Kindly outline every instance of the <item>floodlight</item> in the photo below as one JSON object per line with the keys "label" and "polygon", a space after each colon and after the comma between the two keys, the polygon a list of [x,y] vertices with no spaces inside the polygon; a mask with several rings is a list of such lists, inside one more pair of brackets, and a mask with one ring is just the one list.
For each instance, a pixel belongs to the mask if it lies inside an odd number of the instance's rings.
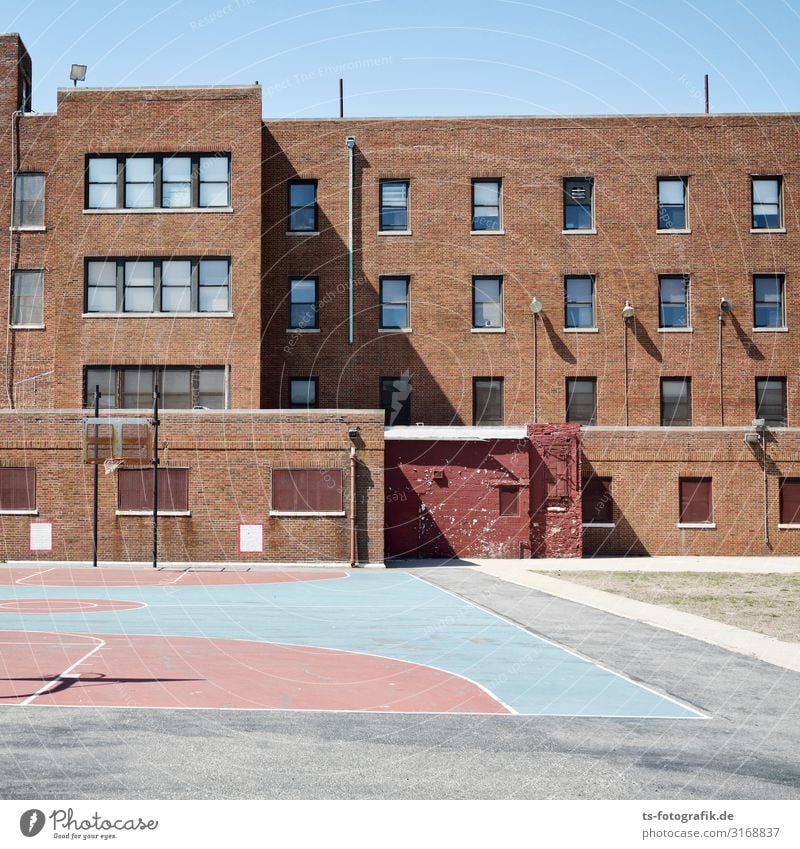
{"label": "floodlight", "polygon": [[744,442],[750,445],[759,444],[761,440],[761,434],[754,432],[747,432],[744,437]]}
{"label": "floodlight", "polygon": [[78,81],[85,81],[87,69],[87,65],[75,64],[71,64],[70,77],[76,87]]}
{"label": "floodlight", "polygon": [[543,303],[534,296],[532,300],[529,305],[530,310],[533,315],[537,315],[541,313],[543,309]]}
{"label": "floodlight", "polygon": [[622,317],[625,319],[629,319],[634,317],[635,313],[635,309],[633,305],[627,300],[622,310]]}
{"label": "floodlight", "polygon": [[720,312],[725,314],[729,314],[733,312],[734,305],[732,300],[725,298],[720,298]]}

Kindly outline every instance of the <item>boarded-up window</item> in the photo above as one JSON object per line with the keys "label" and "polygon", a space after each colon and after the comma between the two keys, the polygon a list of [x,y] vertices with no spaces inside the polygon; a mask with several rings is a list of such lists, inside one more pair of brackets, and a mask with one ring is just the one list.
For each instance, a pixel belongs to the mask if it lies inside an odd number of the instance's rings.
{"label": "boarded-up window", "polygon": [[780,524],[796,524],[800,525],[800,478],[782,478],[780,484]]}
{"label": "boarded-up window", "polygon": [[680,523],[687,524],[705,523],[712,523],[712,503],[711,478],[680,478],[679,482],[680,504]]}
{"label": "boarded-up window", "polygon": [[499,512],[501,516],[510,516],[514,517],[519,515],[519,502],[518,498],[519,492],[519,487],[501,486],[499,489]]}
{"label": "boarded-up window", "polygon": [[[118,487],[118,510],[123,511],[153,511],[153,468],[123,468],[117,471]],[[158,469],[158,513],[181,512],[189,512],[188,469],[167,467]]]}
{"label": "boarded-up window", "polygon": [[0,510],[27,510],[32,511],[36,509],[36,475],[34,467],[1,467],[0,472]]}
{"label": "boarded-up window", "polygon": [[339,469],[272,469],[272,511],[283,513],[343,513],[343,472]]}
{"label": "boarded-up window", "polygon": [[592,476],[583,480],[582,499],[582,520],[584,524],[608,524],[613,523],[613,502],[611,489],[613,480],[609,477],[602,477]]}

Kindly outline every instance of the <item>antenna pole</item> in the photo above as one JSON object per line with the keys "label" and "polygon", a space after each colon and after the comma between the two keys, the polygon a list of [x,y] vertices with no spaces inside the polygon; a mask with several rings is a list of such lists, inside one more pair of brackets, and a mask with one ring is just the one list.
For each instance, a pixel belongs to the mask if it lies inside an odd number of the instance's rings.
{"label": "antenna pole", "polygon": [[344,117],[344,97],[343,80],[341,77],[339,80],[339,117],[342,118]]}
{"label": "antenna pole", "polygon": [[709,114],[709,77],[706,73],[704,76],[705,102],[705,114]]}

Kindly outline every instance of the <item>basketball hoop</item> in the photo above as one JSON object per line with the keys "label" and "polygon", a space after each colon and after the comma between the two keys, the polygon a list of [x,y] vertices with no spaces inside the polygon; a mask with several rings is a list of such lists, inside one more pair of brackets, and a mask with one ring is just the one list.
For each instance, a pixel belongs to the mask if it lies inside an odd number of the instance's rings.
{"label": "basketball hoop", "polygon": [[112,474],[114,472],[125,463],[124,458],[111,457],[103,460],[104,471],[106,475]]}

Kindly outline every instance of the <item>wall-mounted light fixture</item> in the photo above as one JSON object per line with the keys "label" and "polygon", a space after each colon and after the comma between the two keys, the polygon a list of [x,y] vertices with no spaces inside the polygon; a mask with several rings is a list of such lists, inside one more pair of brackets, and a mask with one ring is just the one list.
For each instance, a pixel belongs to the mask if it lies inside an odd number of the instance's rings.
{"label": "wall-mounted light fixture", "polygon": [[543,304],[535,295],[529,304],[529,308],[533,317],[533,394],[532,417],[533,423],[537,423],[538,417],[537,401],[538,395],[538,337],[537,333],[538,323],[538,319],[543,309]]}
{"label": "wall-mounted light fixture", "polygon": [[623,332],[624,376],[624,404],[625,426],[629,425],[628,381],[628,361],[627,338],[628,326],[635,315],[635,308],[627,298],[622,309],[622,314],[624,325]]}

